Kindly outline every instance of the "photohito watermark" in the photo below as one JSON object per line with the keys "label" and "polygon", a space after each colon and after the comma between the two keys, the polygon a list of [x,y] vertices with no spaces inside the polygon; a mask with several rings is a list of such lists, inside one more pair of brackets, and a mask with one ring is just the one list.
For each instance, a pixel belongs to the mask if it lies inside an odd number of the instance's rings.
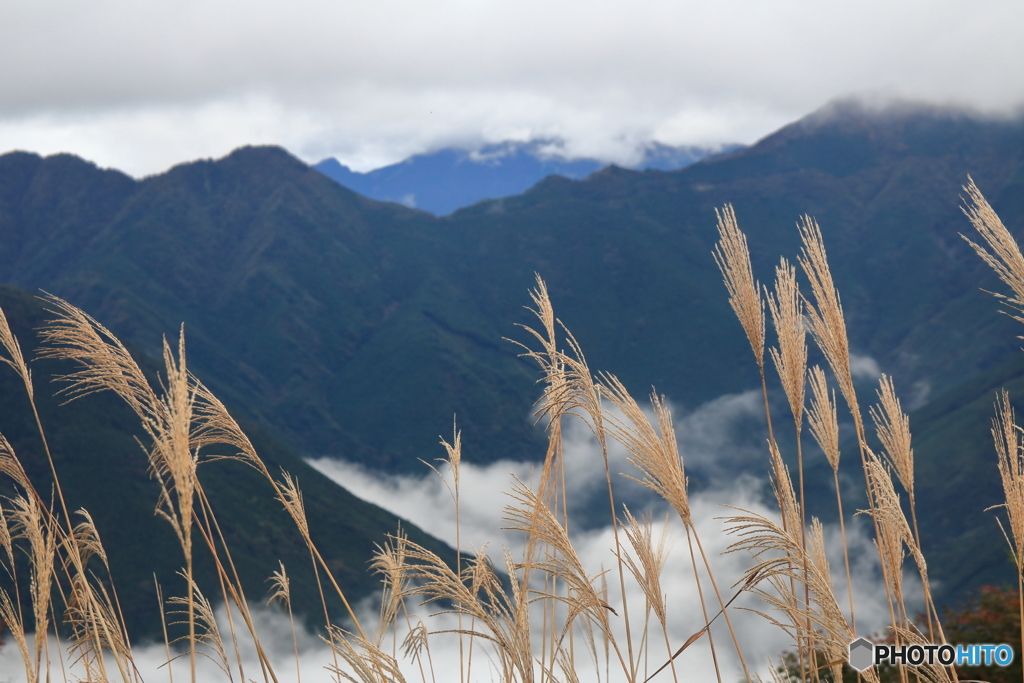
{"label": "photohito watermark", "polygon": [[987,644],[955,645],[947,644],[877,645],[862,637],[850,643],[848,664],[858,671],[863,671],[872,666],[883,664],[919,666],[923,665],[962,666],[996,665],[1007,666],[1014,661],[1014,651],[1011,646],[1004,644]]}

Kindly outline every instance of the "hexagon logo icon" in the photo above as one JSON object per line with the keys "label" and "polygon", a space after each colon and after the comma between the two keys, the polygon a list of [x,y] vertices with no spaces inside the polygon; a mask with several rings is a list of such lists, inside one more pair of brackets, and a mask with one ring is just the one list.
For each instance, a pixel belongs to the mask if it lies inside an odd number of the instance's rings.
{"label": "hexagon logo icon", "polygon": [[864,671],[873,665],[873,655],[874,647],[872,643],[865,638],[861,637],[849,644],[849,657],[848,661],[851,667],[858,671]]}

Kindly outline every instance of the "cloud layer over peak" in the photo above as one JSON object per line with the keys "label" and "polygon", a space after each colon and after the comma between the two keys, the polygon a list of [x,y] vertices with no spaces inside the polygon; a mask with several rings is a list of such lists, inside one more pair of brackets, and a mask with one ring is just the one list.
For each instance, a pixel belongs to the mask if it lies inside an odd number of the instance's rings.
{"label": "cloud layer over peak", "polygon": [[229,0],[175,3],[98,1],[87,6],[63,0],[6,4],[0,11],[0,93],[0,152],[19,147],[41,152],[71,151],[136,174],[154,173],[188,158],[221,155],[242,143],[280,143],[312,162],[331,155],[361,171],[441,146],[550,137],[566,139],[570,153],[617,161],[651,139],[671,144],[749,142],[835,98],[852,94],[871,94],[1006,110],[1024,102],[1023,9],[1011,0],[983,0],[969,9],[952,2],[813,3],[806,0],[753,3],[737,0],[709,3],[526,2],[441,0],[429,4],[398,0],[358,5],[312,0],[286,4]]}

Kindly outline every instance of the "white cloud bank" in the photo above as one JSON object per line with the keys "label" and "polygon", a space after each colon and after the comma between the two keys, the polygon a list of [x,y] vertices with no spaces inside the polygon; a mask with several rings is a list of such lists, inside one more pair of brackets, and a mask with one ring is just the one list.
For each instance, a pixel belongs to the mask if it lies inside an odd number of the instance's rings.
{"label": "white cloud bank", "polygon": [[[723,517],[735,514],[730,505],[772,517],[771,510],[763,499],[763,481],[736,472],[750,469],[753,453],[747,428],[753,424],[757,433],[764,431],[759,392],[723,396],[676,420],[680,449],[688,466],[702,471],[711,485],[690,497],[692,514],[723,593],[732,594],[729,588],[752,562],[747,555],[722,553],[735,538],[726,534]],[[450,491],[450,471],[441,469],[449,484],[432,472],[421,477],[383,475],[340,460],[323,458],[311,461],[316,468],[360,496],[410,520],[428,532],[455,546],[454,504]],[[565,427],[567,497],[576,507],[570,507],[570,531],[575,550],[591,575],[614,566],[614,539],[607,521],[590,518],[605,492],[604,467],[596,441],[579,421],[569,420]],[[520,534],[503,529],[502,508],[511,500],[501,492],[509,489],[513,476],[529,483],[533,473],[533,464],[503,461],[481,467],[463,462],[461,469],[460,519],[462,548],[471,552],[487,543],[487,553],[500,562],[500,546],[511,548],[514,557],[523,549]],[[669,633],[673,643],[683,642],[703,624],[684,529],[671,515],[666,529],[672,550],[662,578],[662,589],[669,597]],[[883,589],[877,580],[877,557],[862,518],[847,524],[859,629],[864,635],[880,631],[888,615]],[[732,619],[750,666],[766,674],[767,659],[791,647],[786,634],[750,612],[737,610]],[[714,680],[712,660],[705,640],[700,642],[676,660],[685,680]],[[839,528],[826,528],[826,538],[840,606],[848,604]],[[725,680],[742,679],[742,671],[723,624],[713,632]],[[654,510],[656,522],[666,507],[634,486],[618,493],[636,513],[644,509]],[[609,452],[611,472],[636,474],[621,447],[613,446]],[[627,577],[627,593],[632,615],[643,611],[643,594]],[[451,663],[456,652],[450,642],[439,661]],[[736,605],[758,609],[757,601],[745,595]],[[584,664],[582,680],[597,680],[593,669]],[[613,600],[617,600],[617,579],[609,580]],[[907,596],[914,596],[913,579],[908,577]],[[761,452],[766,470],[768,456]]]}
{"label": "white cloud bank", "polygon": [[[710,485],[690,497],[692,517],[725,599],[753,560],[743,553],[723,553],[736,538],[725,533],[727,516],[737,513],[732,506],[770,517],[774,502],[765,502],[763,481],[736,472],[751,471],[754,457],[761,457],[767,470],[767,455],[752,445],[764,432],[759,393],[748,392],[720,397],[675,420],[680,449],[689,470],[700,470]],[[614,538],[605,513],[597,520],[605,490],[604,467],[597,442],[581,422],[570,418],[564,426],[567,495],[570,502],[570,535],[577,554],[590,576],[615,567]],[[454,502],[449,491],[450,472],[442,466],[448,485],[434,472],[419,476],[383,475],[340,460],[321,458],[311,464],[353,492],[409,520],[455,546]],[[461,464],[460,508],[462,548],[471,552],[484,546],[499,567],[503,546],[517,558],[524,548],[521,534],[503,529],[503,507],[512,501],[505,494],[514,476],[528,483],[534,478],[533,463],[503,461],[489,465]],[[636,515],[646,509],[655,513],[656,528],[668,536],[669,555],[660,582],[667,599],[669,641],[676,647],[704,625],[685,532],[677,518],[670,514],[664,526],[659,524],[666,507],[637,486],[619,477],[618,501],[627,500]],[[327,668],[334,660],[323,640],[299,627],[297,675],[290,624],[282,611],[255,606],[256,626],[280,683],[331,681]],[[877,554],[867,533],[868,521],[859,516],[847,524],[859,632],[865,636],[882,631],[888,615],[885,595],[878,578]],[[767,679],[767,660],[792,647],[785,633],[750,611],[729,609],[748,665]],[[441,634],[431,639],[431,659],[437,681],[458,681],[459,646],[456,637]],[[715,680],[708,639],[702,638],[675,661],[682,680]],[[146,682],[170,681],[163,645],[136,647],[136,664]],[[712,631],[724,681],[741,680],[742,671],[724,623],[717,623]],[[840,607],[848,602],[839,529],[826,527],[827,548]],[[16,647],[0,648],[0,683],[24,683]],[[430,616],[432,607],[408,604],[434,632],[457,627],[453,615]],[[598,674],[587,655],[577,658],[580,681],[622,681],[613,659],[610,679]],[[262,680],[253,646],[240,640],[239,645],[246,679]],[[632,624],[644,610],[644,594],[627,575],[626,593]],[[610,471],[636,474],[621,447],[613,446],[609,452]],[[200,659],[198,683],[221,683],[227,679],[210,661]],[[474,661],[472,681],[496,681],[485,654]],[[357,608],[363,625],[376,624],[374,599],[365,599]],[[666,660],[660,638],[650,650],[649,673]],[[912,613],[921,589],[909,574],[905,590]],[[617,575],[609,574],[609,603],[621,607]],[[189,680],[187,657],[174,662],[174,680]],[[416,663],[403,662],[407,681],[421,681]],[[744,595],[733,607],[764,608],[752,596]],[[396,636],[383,642],[400,646],[407,630],[402,626]],[[60,670],[57,642],[49,647],[56,672]],[[226,637],[229,631],[222,605],[217,616]],[[701,568],[703,587],[711,604],[714,596]],[[618,614],[611,620],[623,642],[622,621]],[[232,662],[234,647],[225,647]],[[667,671],[658,679],[671,680]]]}
{"label": "white cloud bank", "polygon": [[[725,503],[770,515],[749,479],[727,490],[710,491],[691,498],[694,519],[726,600],[732,593],[731,584],[740,576],[751,560],[741,554],[721,555],[732,538],[723,534],[722,516],[732,512],[721,506]],[[293,652],[291,627],[284,613],[255,606],[256,627],[280,683],[316,682],[334,680],[327,670],[334,660],[325,642],[299,627],[298,676]],[[684,532],[674,520],[664,530],[669,539],[670,555],[660,583],[668,599],[669,637],[675,648],[703,625]],[[854,570],[858,622],[864,634],[876,633],[887,618],[884,594],[876,580],[873,547],[859,524],[848,527],[852,556],[857,559]],[[760,617],[735,607],[761,608],[755,600],[739,599],[730,612],[749,667],[767,679],[768,656],[777,661],[779,653],[791,647],[787,636]],[[573,534],[574,547],[590,575],[614,566],[612,530],[606,528]],[[675,660],[681,680],[704,681],[716,680],[707,638],[701,639]],[[458,681],[459,646],[456,638],[443,634],[431,638],[431,660],[437,682]],[[146,683],[170,682],[164,646],[152,644],[135,647],[135,664]],[[742,671],[724,624],[718,623],[712,631],[724,681],[742,680]],[[25,683],[16,647],[0,648],[0,682]],[[578,659],[579,681],[624,681],[612,658],[610,679],[605,679],[603,660],[599,679],[592,661],[585,654]],[[247,680],[263,681],[253,647],[240,638],[241,660]],[[435,632],[457,627],[452,615],[429,616],[432,608],[409,605]],[[475,645],[485,653],[474,660],[472,681],[483,683],[498,680],[488,663],[486,642]],[[59,645],[51,638],[50,649],[55,681],[74,680],[77,669],[59,661]],[[503,502],[503,496],[492,490],[488,510],[476,509],[483,496],[465,500],[464,510],[472,518],[480,520]],[[209,659],[199,658],[197,683],[223,683],[228,679]],[[845,581],[841,579],[842,554],[836,541],[829,546],[840,605],[846,605]],[[627,596],[634,624],[643,610],[644,594],[627,577]],[[173,663],[173,680],[189,681],[189,660],[184,656]],[[649,673],[666,661],[660,639],[650,652]],[[363,624],[375,623],[375,611],[370,599],[357,607]],[[510,540],[513,551],[521,551],[521,544],[513,537],[492,534],[488,536],[496,542],[487,549],[498,560],[497,540]],[[406,681],[421,681],[417,664],[403,659]],[[619,607],[617,579],[609,579],[610,603]],[[224,609],[217,610],[222,633],[229,634]],[[399,651],[407,629],[400,628],[395,639]],[[232,666],[236,666],[231,642],[225,647]],[[417,519],[432,523],[421,508]],[[668,670],[655,680],[672,680]],[[451,514],[451,508],[439,507],[435,511]],[[712,593],[705,574],[703,589]],[[393,638],[384,639],[388,652]],[[837,531],[828,529],[834,542]],[[397,495],[391,501],[399,501],[405,497]],[[619,627],[619,641],[625,642]],[[613,618],[614,627],[622,623]]]}
{"label": "white cloud bank", "polygon": [[835,98],[854,94],[903,98],[1005,111],[1024,103],[1024,40],[1024,10],[1016,0],[980,0],[969,7],[950,1],[820,3],[807,0],[640,3],[526,0],[348,3],[308,0],[285,4],[231,0],[180,3],[44,0],[2,4],[0,17],[0,150],[71,151],[137,175],[158,172],[179,161],[224,154],[242,143],[277,143],[313,162],[332,154],[361,171],[444,145],[562,137],[568,154],[628,161],[638,143],[654,139],[671,144],[749,142]]}

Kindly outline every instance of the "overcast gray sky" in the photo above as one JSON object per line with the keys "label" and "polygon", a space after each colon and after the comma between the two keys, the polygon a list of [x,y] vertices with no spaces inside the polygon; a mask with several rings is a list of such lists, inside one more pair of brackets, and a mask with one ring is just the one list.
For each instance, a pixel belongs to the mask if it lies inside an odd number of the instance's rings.
{"label": "overcast gray sky", "polygon": [[567,153],[626,162],[638,144],[652,139],[671,144],[750,142],[836,98],[854,95],[880,100],[904,98],[1006,113],[1024,104],[1024,1],[870,0],[839,2],[820,0],[609,1],[605,0],[382,0],[362,2],[227,0],[192,1],[35,0],[0,4],[0,153],[19,148],[47,154],[66,150],[136,175],[156,173],[184,160],[220,156],[243,144],[281,144],[310,163],[332,155],[362,171],[440,146],[540,137],[563,137]]}

